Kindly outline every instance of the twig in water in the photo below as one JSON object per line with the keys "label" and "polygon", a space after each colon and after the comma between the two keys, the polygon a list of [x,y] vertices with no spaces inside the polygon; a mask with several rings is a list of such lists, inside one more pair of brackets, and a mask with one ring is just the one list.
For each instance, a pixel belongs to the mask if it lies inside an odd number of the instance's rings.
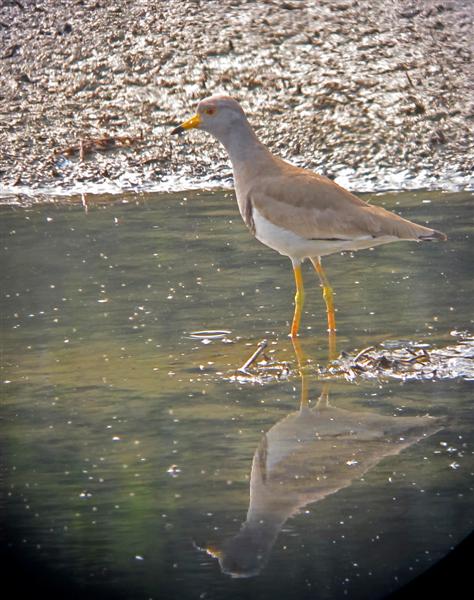
{"label": "twig in water", "polygon": [[374,346],[370,346],[365,348],[358,353],[354,359],[354,363],[357,363],[358,360],[367,353],[372,350],[374,350]]}
{"label": "twig in water", "polygon": [[85,214],[88,214],[88,203],[87,199],[86,194],[82,193],[81,196],[81,201],[84,208]]}
{"label": "twig in water", "polygon": [[268,341],[264,339],[264,340],[260,341],[256,350],[244,364],[243,366],[238,369],[238,371],[243,373],[247,373],[247,369],[251,366],[260,355],[263,351],[268,345]]}

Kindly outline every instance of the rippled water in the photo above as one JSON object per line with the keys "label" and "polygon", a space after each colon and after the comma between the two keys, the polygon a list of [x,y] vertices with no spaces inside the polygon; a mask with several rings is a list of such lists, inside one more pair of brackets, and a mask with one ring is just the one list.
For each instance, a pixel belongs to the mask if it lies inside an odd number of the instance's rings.
{"label": "rippled water", "polygon": [[[287,336],[292,315],[293,279],[289,261],[249,238],[230,193],[191,193],[61,202],[26,208],[2,206],[2,318],[1,511],[9,550],[31,568],[36,567],[52,581],[65,581],[85,594],[109,594],[116,598],[377,598],[397,588],[437,561],[473,529],[472,293],[472,196],[466,193],[384,194],[371,200],[449,233],[447,244],[394,244],[368,251],[327,258],[324,264],[337,296],[338,351],[354,356],[365,347],[417,353],[423,348],[438,361],[428,376],[409,378],[396,368],[345,379],[336,368],[328,379],[326,325],[321,293],[310,267],[305,268],[307,303],[302,325],[302,349],[309,362],[301,379],[292,345]],[[263,338],[267,339],[266,361],[253,365],[255,378],[238,372]],[[222,336],[192,333],[223,330]]]}

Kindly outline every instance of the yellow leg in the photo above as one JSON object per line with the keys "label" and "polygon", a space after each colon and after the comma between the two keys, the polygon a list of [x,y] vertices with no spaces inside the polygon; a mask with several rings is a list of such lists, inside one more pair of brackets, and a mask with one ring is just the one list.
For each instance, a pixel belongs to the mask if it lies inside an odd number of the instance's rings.
{"label": "yellow leg", "polygon": [[291,338],[295,338],[298,334],[300,324],[304,301],[304,290],[302,274],[301,268],[301,264],[293,264],[293,268],[296,286],[295,307],[293,319],[291,327]]}
{"label": "yellow leg", "polygon": [[323,291],[323,296],[326,306],[328,328],[329,346],[329,360],[333,360],[337,356],[336,347],[336,332],[335,313],[333,297],[333,292],[326,275],[323,269],[319,258],[315,259],[311,258],[311,261],[319,277]]}

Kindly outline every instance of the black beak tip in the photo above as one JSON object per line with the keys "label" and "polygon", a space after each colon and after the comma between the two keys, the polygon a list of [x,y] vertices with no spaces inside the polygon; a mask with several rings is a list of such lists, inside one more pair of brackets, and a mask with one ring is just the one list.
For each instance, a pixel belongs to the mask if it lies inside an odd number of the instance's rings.
{"label": "black beak tip", "polygon": [[180,125],[176,127],[171,131],[171,135],[174,135],[183,133],[186,130]]}

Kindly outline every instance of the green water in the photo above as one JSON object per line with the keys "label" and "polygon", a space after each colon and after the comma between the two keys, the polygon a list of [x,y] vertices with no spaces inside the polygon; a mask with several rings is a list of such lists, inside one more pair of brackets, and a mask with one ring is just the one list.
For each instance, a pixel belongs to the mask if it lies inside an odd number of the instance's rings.
{"label": "green water", "polygon": [[[65,581],[82,593],[130,599],[163,598],[377,598],[395,589],[437,561],[473,529],[473,438],[472,381],[462,372],[446,378],[404,382],[388,378],[350,383],[339,378],[330,385],[328,409],[298,413],[301,385],[288,333],[294,292],[290,262],[249,237],[230,193],[194,193],[97,198],[86,208],[79,202],[1,207],[2,255],[2,367],[0,437],[2,487],[0,506],[7,549],[53,580]],[[395,244],[353,254],[329,256],[324,263],[336,294],[338,350],[350,352],[383,342],[425,344],[429,350],[466,342],[472,327],[472,197],[467,193],[425,193],[373,195],[372,201],[448,233],[449,241],[443,244]],[[308,264],[304,270],[307,294],[301,341],[312,365],[325,365],[327,353],[324,306],[315,276]],[[269,341],[269,356],[289,366],[289,374],[260,385],[231,378],[264,337]],[[313,407],[323,388],[313,369],[308,372],[309,397]],[[197,330],[228,330],[223,339],[201,341],[189,335]],[[246,517],[252,479],[254,505],[242,537],[236,536]],[[274,479],[264,479],[272,464],[279,466]],[[210,551],[220,550],[222,570]]]}

